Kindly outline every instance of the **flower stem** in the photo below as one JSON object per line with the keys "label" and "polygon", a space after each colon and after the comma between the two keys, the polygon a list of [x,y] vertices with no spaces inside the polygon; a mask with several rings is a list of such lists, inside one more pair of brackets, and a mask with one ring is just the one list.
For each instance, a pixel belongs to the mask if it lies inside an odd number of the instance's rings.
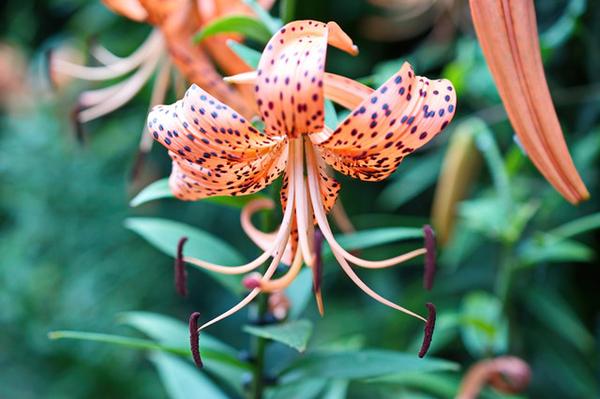
{"label": "flower stem", "polygon": [[[264,376],[265,352],[268,342],[267,338],[259,337],[254,337],[254,341],[252,346],[253,350],[254,367],[253,372],[252,381],[249,398],[254,399],[262,399],[264,388]],[[256,319],[260,321],[264,320],[268,312],[268,294],[259,294],[256,300],[257,306]],[[273,212],[263,212],[262,225],[264,231],[271,231],[274,227],[274,221]],[[278,202],[279,189],[279,184],[272,184],[272,195],[274,202]],[[268,261],[260,269],[261,274],[264,274],[268,265]]]}

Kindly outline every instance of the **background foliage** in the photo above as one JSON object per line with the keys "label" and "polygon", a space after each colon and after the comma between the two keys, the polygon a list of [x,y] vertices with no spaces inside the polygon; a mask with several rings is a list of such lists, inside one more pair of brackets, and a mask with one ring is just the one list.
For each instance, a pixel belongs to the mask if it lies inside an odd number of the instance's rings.
{"label": "background foliage", "polygon": [[[279,388],[271,392],[272,397],[383,398],[452,397],[465,370],[477,360],[501,353],[523,357],[533,368],[532,384],[523,397],[599,398],[600,307],[598,253],[600,218],[599,194],[600,98],[600,3],[586,0],[536,1],[547,77],[576,163],[593,197],[578,207],[569,206],[535,171],[515,140],[472,31],[466,2],[446,2],[452,9],[402,35],[380,39],[367,29],[369,16],[385,14],[367,1],[298,1],[295,17],[337,21],[356,41],[362,53],[354,59],[332,50],[327,69],[377,85],[409,59],[420,75],[448,77],[455,83],[459,98],[458,116],[448,130],[428,147],[407,159],[389,181],[373,184],[342,178],[342,201],[358,229],[385,227],[418,227],[428,222],[442,160],[453,136],[467,130],[474,138],[473,157],[484,156],[466,199],[459,205],[454,239],[441,250],[440,270],[433,294],[423,293],[419,266],[363,275],[375,289],[417,310],[428,300],[438,304],[439,319],[431,354],[441,360],[417,361],[422,326],[364,297],[338,271],[331,259],[326,263],[325,281],[326,318],[319,318],[310,295],[310,280],[302,276],[289,294],[293,301],[291,333],[244,327],[248,316],[242,313],[211,328],[201,341],[209,372],[197,372],[186,359],[185,327],[180,324],[193,309],[215,316],[236,302],[232,292],[203,273],[190,271],[191,296],[185,301],[177,298],[172,287],[170,244],[161,238],[166,225],[155,218],[176,220],[204,231],[225,247],[216,256],[223,259],[250,258],[255,250],[239,227],[237,208],[207,202],[183,203],[167,198],[131,208],[128,201],[141,187],[169,174],[169,162],[163,148],[155,148],[140,185],[131,187],[129,173],[146,113],[148,87],[127,107],[87,126],[85,143],[78,143],[67,115],[81,84],[52,94],[44,80],[44,51],[65,41],[85,52],[86,40],[92,36],[120,55],[130,53],[150,29],[112,14],[98,2],[9,0],[0,5],[0,39],[22,50],[28,61],[28,74],[34,93],[3,109],[0,127],[0,396],[8,398],[94,398],[117,397],[139,398],[192,397],[201,390],[212,398],[241,395],[249,366],[237,354],[249,346],[249,334],[266,334],[277,341],[268,348],[268,372],[279,377]],[[112,334],[78,337],[123,344],[132,349],[86,341],[48,340],[47,332],[66,329]],[[399,253],[404,244],[389,242],[363,251],[366,258]],[[309,337],[306,353],[299,356],[293,347],[303,349]],[[129,337],[130,341],[113,342],[116,336]],[[136,232],[164,251],[156,250]]]}

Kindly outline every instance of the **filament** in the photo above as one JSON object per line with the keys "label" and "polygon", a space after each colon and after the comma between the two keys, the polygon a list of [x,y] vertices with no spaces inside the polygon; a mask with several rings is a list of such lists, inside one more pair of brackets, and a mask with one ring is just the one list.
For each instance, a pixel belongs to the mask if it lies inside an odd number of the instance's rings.
{"label": "filament", "polygon": [[[323,206],[318,187],[318,183],[314,155],[309,145],[307,145],[307,151],[309,158],[308,165],[308,183],[313,206],[314,212],[317,217],[319,227],[324,233],[325,237],[331,246],[332,252],[343,270],[356,285],[368,295],[379,302],[385,305],[426,322],[428,321],[421,316],[403,307],[392,302],[378,294],[365,284],[356,274],[352,268],[347,262],[345,253],[336,249],[325,232],[330,231],[326,218],[323,218]],[[330,238],[333,235],[329,234]]]}

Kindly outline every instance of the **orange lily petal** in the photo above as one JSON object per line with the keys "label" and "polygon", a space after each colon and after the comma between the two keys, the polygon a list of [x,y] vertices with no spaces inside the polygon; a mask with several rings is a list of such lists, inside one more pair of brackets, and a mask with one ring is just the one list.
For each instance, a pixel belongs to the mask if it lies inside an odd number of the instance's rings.
{"label": "orange lily petal", "polygon": [[275,34],[271,39],[262,55],[258,66],[255,90],[260,113],[264,121],[267,134],[272,135],[284,134],[291,138],[297,137],[304,133],[313,133],[322,130],[324,126],[323,101],[323,78],[327,43],[353,54],[357,50],[351,40],[333,21],[327,24],[310,20],[291,22]]}
{"label": "orange lily petal", "polygon": [[257,192],[269,184],[280,175],[286,164],[286,159],[283,155],[288,142],[283,138],[271,138],[261,133],[235,111],[218,101],[196,85],[191,85],[183,99],[171,105],[155,107],[148,117],[148,128],[155,139],[169,149],[169,153],[173,161],[173,169],[170,179],[171,187],[176,197],[187,200],[194,200],[217,195],[243,195]]}
{"label": "orange lily petal", "polygon": [[187,0],[138,0],[148,12],[148,21],[159,28],[165,39],[168,50],[173,62],[189,82],[197,84],[219,100],[230,105],[243,115],[249,117],[254,114],[253,109],[244,97],[240,96],[238,91],[232,88],[225,83],[202,47],[194,44],[191,39],[200,28],[201,22],[198,10],[193,3]]}
{"label": "orange lily petal", "polygon": [[538,169],[555,188],[571,203],[577,203],[588,198],[589,194],[572,161],[553,105],[545,77],[540,52],[535,13],[533,1],[509,1],[505,0],[487,1],[470,0],[473,21],[478,38],[510,120],[529,156]]}
{"label": "orange lily petal", "polygon": [[392,77],[363,101],[339,126],[325,141],[315,143],[319,149],[326,162],[342,173],[364,180],[377,181],[387,178],[397,167],[404,157],[424,145],[443,130],[453,117],[456,103],[455,91],[448,80],[432,80],[414,75],[412,67],[406,62],[397,74]]}
{"label": "orange lily petal", "polygon": [[141,22],[145,20],[148,16],[147,12],[141,4],[139,0],[102,0],[103,4],[112,11],[118,14],[135,21]]}

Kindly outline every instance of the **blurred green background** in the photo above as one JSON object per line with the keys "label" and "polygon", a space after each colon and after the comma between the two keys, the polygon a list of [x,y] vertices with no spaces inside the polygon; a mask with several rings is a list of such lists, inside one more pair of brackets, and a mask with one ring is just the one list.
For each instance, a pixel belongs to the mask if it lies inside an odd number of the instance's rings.
{"label": "blurred green background", "polygon": [[[467,1],[396,1],[396,12],[379,7],[380,2],[333,0],[297,1],[296,19],[336,20],[353,38],[362,52],[356,59],[332,50],[327,69],[377,86],[408,59],[420,75],[451,78],[458,92],[458,116],[442,136],[404,162],[390,180],[374,184],[341,177],[341,199],[358,229],[395,226],[416,227],[428,223],[442,160],[456,131],[477,129],[476,142],[485,160],[460,206],[452,242],[440,250],[438,281],[432,293],[422,291],[419,266],[362,274],[375,289],[418,311],[427,300],[437,304],[439,319],[431,355],[461,364],[461,371],[417,375],[374,383],[368,379],[334,379],[345,382],[338,397],[331,385],[289,397],[384,398],[452,397],[462,375],[475,361],[497,354],[513,354],[526,360],[533,369],[532,383],[523,398],[600,398],[600,299],[599,236],[600,68],[600,2],[589,0],[536,1],[546,74],[572,155],[593,197],[575,208],[562,199],[530,164],[515,140],[472,30]],[[182,203],[170,198],[131,208],[128,201],[144,186],[169,174],[170,163],[164,149],[155,147],[137,184],[132,185],[130,176],[150,94],[149,84],[131,103],[101,119],[84,125],[84,142],[78,141],[69,116],[77,95],[86,85],[77,81],[57,91],[50,88],[45,75],[45,51],[67,43],[84,54],[91,37],[122,56],[136,48],[151,28],[110,13],[99,1],[60,1],[6,0],[0,7],[0,41],[22,56],[23,66],[11,57],[11,67],[0,72],[14,84],[2,86],[0,130],[0,398],[176,398],[162,371],[160,379],[145,351],[86,341],[48,340],[48,331],[67,329],[141,337],[132,327],[119,322],[120,313],[130,311],[156,312],[183,321],[195,309],[213,317],[235,303],[235,296],[204,274],[190,270],[190,298],[177,298],[172,285],[172,260],[123,225],[126,218],[138,216],[167,218],[193,225],[225,241],[248,259],[257,251],[239,228],[239,209],[208,203]],[[416,353],[421,340],[421,325],[365,297],[328,260],[324,278],[325,318],[320,318],[311,299],[301,316],[315,323],[310,348],[371,348]],[[249,336],[241,329],[248,315],[243,312],[211,328],[209,334],[239,349],[249,348]],[[274,373],[297,354],[274,343],[269,349],[267,369]],[[382,258],[411,246],[390,243],[363,251],[363,256]],[[508,290],[500,290],[508,266],[513,267]],[[488,397],[502,396],[489,390]]]}

